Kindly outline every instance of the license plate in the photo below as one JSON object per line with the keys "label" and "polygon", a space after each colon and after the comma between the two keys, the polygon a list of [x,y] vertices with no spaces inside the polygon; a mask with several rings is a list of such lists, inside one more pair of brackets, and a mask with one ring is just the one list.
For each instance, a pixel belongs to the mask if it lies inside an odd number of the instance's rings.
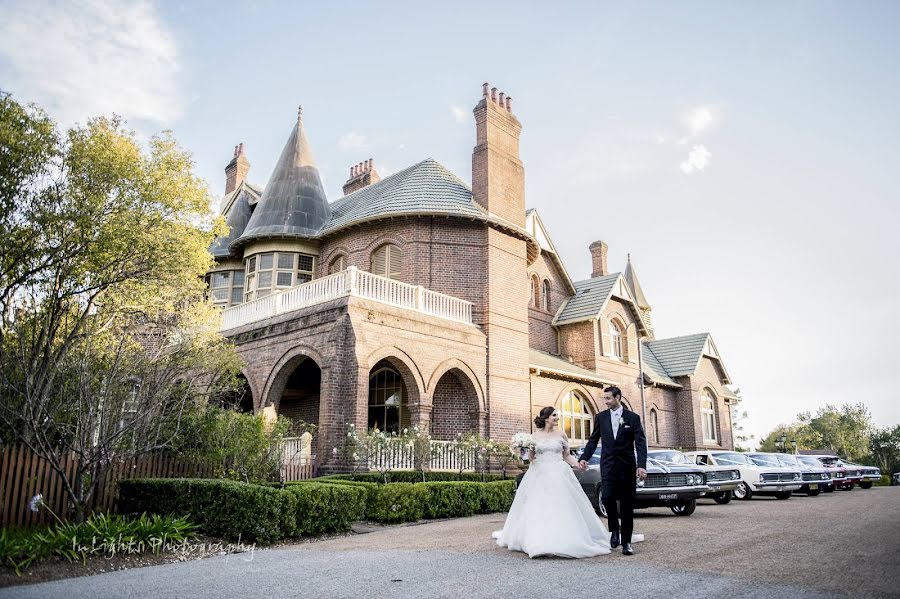
{"label": "license plate", "polygon": [[809,484],[809,489],[812,490],[817,490],[818,488],[818,484],[814,483],[813,484]]}
{"label": "license plate", "polygon": [[677,493],[671,493],[669,494],[660,494],[659,497],[660,500],[676,499],[678,497]]}

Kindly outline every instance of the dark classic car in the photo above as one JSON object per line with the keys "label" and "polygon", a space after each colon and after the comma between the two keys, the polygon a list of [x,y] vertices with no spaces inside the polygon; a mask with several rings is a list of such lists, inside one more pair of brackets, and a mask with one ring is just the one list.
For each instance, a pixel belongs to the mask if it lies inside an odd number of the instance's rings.
{"label": "dark classic car", "polygon": [[[732,493],[740,483],[740,470],[731,467],[710,465],[696,465],[698,467],[703,469],[706,475],[706,483],[711,489],[703,496],[713,499],[717,504],[728,504],[732,498]],[[648,457],[667,466],[695,466],[691,460],[683,452],[673,449],[666,449],[662,450],[648,450]]]}
{"label": "dark classic car", "polygon": [[[710,487],[706,483],[706,475],[702,469],[694,465],[681,466],[662,462],[648,457],[647,466],[647,479],[638,482],[635,504],[635,509],[654,507],[669,507],[674,514],[681,516],[689,516],[695,511],[697,499],[710,491]],[[606,511],[601,502],[600,448],[598,448],[588,462],[588,469],[584,471],[575,470],[575,475],[598,514],[606,518]],[[580,451],[572,451],[573,455],[580,456]]]}

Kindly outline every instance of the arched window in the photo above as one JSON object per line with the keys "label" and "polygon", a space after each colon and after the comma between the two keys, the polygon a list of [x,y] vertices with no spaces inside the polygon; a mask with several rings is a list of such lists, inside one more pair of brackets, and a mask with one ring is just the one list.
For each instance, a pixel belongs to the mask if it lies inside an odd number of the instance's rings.
{"label": "arched window", "polygon": [[342,254],[336,257],[330,262],[329,267],[329,274],[333,274],[345,270],[347,261],[346,255]]}
{"label": "arched window", "polygon": [[659,437],[658,414],[655,408],[650,410],[649,419],[650,439],[651,443],[658,445],[659,443]]}
{"label": "arched window", "polygon": [[369,378],[368,428],[377,428],[382,431],[399,433],[409,422],[409,417],[402,378],[399,372],[389,367],[376,368]]}
{"label": "arched window", "polygon": [[621,325],[615,320],[610,320],[609,328],[611,355],[615,358],[621,360],[623,359],[623,330]]}
{"label": "arched window", "polygon": [[371,272],[374,274],[394,279],[400,279],[402,274],[402,256],[400,248],[396,245],[392,244],[385,244],[376,249],[372,255],[371,266]]}
{"label": "arched window", "polygon": [[571,391],[565,395],[561,401],[560,412],[561,419],[560,424],[561,430],[569,437],[570,447],[574,448],[584,446],[590,436],[594,415],[586,398],[577,391]]}
{"label": "arched window", "polygon": [[701,394],[701,400],[700,404],[703,439],[706,442],[717,442],[716,430],[715,407],[715,398],[708,389],[704,389]]}
{"label": "arched window", "polygon": [[550,311],[550,296],[551,286],[549,280],[545,279],[542,284],[541,304],[541,308],[547,311]]}
{"label": "arched window", "polygon": [[540,300],[541,290],[539,278],[535,275],[532,275],[531,282],[531,288],[532,296],[531,305],[536,308],[540,308]]}

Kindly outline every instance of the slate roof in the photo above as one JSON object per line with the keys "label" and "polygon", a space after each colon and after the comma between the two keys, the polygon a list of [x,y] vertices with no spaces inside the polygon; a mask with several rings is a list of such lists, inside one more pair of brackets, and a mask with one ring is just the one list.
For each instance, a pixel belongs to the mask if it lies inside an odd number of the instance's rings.
{"label": "slate roof", "polygon": [[681,386],[670,377],[661,363],[646,342],[644,342],[641,356],[643,360],[643,367],[645,376],[650,379],[650,382],[680,388]]}
{"label": "slate roof", "polygon": [[331,204],[332,217],[318,235],[325,235],[350,225],[383,216],[420,214],[435,215],[451,215],[482,220],[489,219],[491,215],[481,206],[475,202],[469,186],[432,158],[422,161],[339,199]]}
{"label": "slate roof", "polygon": [[620,273],[612,273],[608,275],[575,282],[576,293],[568,299],[554,320],[561,323],[567,321],[595,317],[600,311],[610,296],[614,285]]}
{"label": "slate roof", "polygon": [[624,276],[634,296],[634,300],[641,309],[650,309],[650,306],[643,291],[639,280],[632,264],[629,254]]}
{"label": "slate roof", "polygon": [[234,190],[223,198],[223,211],[226,215],[226,224],[229,228],[228,234],[216,238],[210,246],[210,253],[217,258],[223,258],[231,255],[229,245],[243,234],[252,214],[252,205],[259,201],[262,194],[262,190],[244,181]]}
{"label": "slate roof", "polygon": [[608,384],[615,384],[616,382],[605,378],[597,372],[583,368],[574,364],[563,358],[533,348],[529,350],[529,366],[533,368],[556,371],[562,374],[592,382]]}
{"label": "slate roof", "polygon": [[709,333],[704,333],[698,334],[650,341],[646,343],[659,364],[670,377],[689,375],[694,373],[702,355]]}

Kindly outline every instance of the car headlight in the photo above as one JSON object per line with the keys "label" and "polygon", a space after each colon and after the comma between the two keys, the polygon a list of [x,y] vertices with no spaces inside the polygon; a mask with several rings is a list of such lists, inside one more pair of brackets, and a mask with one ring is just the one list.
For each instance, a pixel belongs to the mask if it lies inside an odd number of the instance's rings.
{"label": "car headlight", "polygon": [[732,471],[731,474],[731,479],[734,480],[740,479],[739,478],[740,476],[738,471]]}
{"label": "car headlight", "polygon": [[799,473],[795,473],[793,478],[794,478],[795,481],[797,481],[801,480],[801,476]]}
{"label": "car headlight", "polygon": [[764,480],[763,474],[761,472],[759,475],[759,482],[763,482]]}
{"label": "car headlight", "polygon": [[822,473],[821,478],[823,480],[828,480],[829,478],[828,474],[826,473]]}

